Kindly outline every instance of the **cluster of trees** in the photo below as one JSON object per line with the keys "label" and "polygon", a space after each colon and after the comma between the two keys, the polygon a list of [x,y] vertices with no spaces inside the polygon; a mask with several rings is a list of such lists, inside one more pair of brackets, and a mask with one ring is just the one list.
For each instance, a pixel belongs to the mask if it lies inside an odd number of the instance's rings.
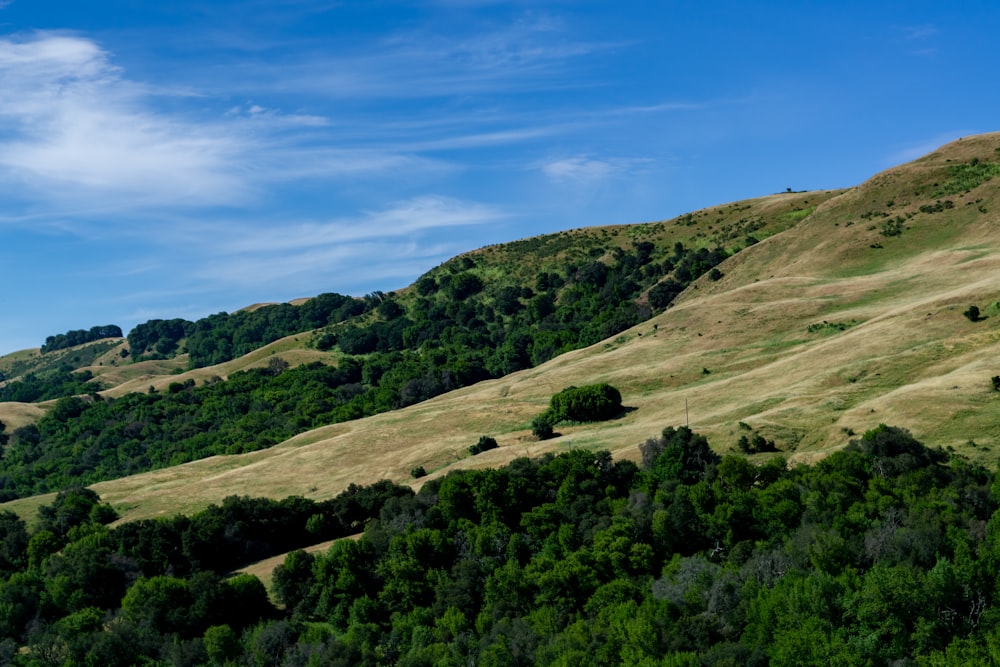
{"label": "cluster of trees", "polygon": [[89,330],[71,330],[65,333],[47,337],[40,350],[42,354],[108,338],[121,338],[123,334],[121,328],[115,325],[92,326]]}
{"label": "cluster of trees", "polygon": [[93,373],[88,370],[76,372],[68,365],[63,365],[54,371],[43,374],[30,373],[19,379],[0,386],[0,402],[34,402],[50,400],[80,394],[94,393],[102,388],[101,382],[95,381]]}
{"label": "cluster of trees", "polygon": [[[601,341],[648,318],[652,311],[639,303],[644,293],[663,279],[673,287],[673,296],[728,256],[723,249],[691,249],[680,243],[661,261],[655,261],[655,244],[639,242],[629,252],[615,247],[609,259],[567,264],[559,271],[541,271],[532,285],[523,285],[504,278],[492,280],[481,277],[475,260],[469,256],[451,264],[445,270],[423,276],[415,285],[418,298],[407,302],[388,300],[377,307],[379,318],[372,322],[358,322],[334,329],[319,340],[319,347],[326,350],[336,345],[344,354],[361,355],[430,350],[478,369],[483,376],[496,377],[541,363],[564,352]],[[673,298],[657,298],[654,308],[663,309]]]}
{"label": "cluster of trees", "polygon": [[[881,426],[814,466],[787,467],[778,457],[763,463],[713,453],[705,439],[685,428],[671,428],[640,446],[641,465],[584,450],[515,461],[501,469],[458,471],[426,483],[418,494],[383,483],[357,503],[341,497],[339,508],[292,498],[277,502],[233,498],[195,517],[132,523],[109,530],[90,517],[61,536],[49,526],[27,539],[15,516],[0,516],[0,554],[8,559],[0,592],[0,650],[13,664],[332,665],[615,665],[990,664],[1000,656],[999,487],[993,473],[922,445],[903,429]],[[336,541],[327,553],[290,552],[274,574],[272,593],[283,609],[270,606],[257,579],[244,575],[224,581],[219,574],[274,549],[362,528],[362,538]]]}
{"label": "cluster of trees", "polygon": [[498,447],[497,441],[493,438],[489,436],[481,436],[477,443],[469,447],[468,450],[470,455],[474,456],[486,451],[489,451]]}
{"label": "cluster of trees", "polygon": [[621,394],[617,388],[605,383],[579,387],[571,386],[553,395],[550,399],[550,407],[532,420],[532,430],[534,435],[541,439],[548,439],[554,435],[554,426],[562,421],[587,422],[604,421],[616,417],[623,410]]}
{"label": "cluster of trees", "polygon": [[276,304],[230,314],[222,312],[193,322],[181,319],[151,320],[135,327],[127,336],[133,360],[153,358],[168,358],[180,351],[182,340],[192,368],[211,366],[241,356],[283,337],[337,323],[366,312],[380,301],[377,294],[364,299],[326,292],[299,305]]}

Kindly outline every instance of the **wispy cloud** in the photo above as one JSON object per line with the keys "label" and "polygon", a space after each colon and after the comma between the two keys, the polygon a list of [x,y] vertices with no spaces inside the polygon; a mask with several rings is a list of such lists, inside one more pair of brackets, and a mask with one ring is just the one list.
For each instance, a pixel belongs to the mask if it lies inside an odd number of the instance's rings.
{"label": "wispy cloud", "polygon": [[[383,208],[325,221],[311,221],[263,223],[259,220],[216,222],[209,228],[179,218],[161,227],[152,240],[156,245],[156,254],[185,254],[191,267],[176,277],[177,285],[183,285],[192,280],[206,289],[217,289],[222,285],[238,288],[281,285],[287,287],[297,276],[302,278],[302,289],[308,287],[309,280],[341,285],[359,284],[389,277],[411,277],[467,247],[455,230],[499,223],[509,218],[508,214],[495,206],[438,196],[422,196],[394,203]],[[134,275],[148,270],[148,262],[140,257],[125,259],[112,269],[115,275]]]}
{"label": "wispy cloud", "polygon": [[240,149],[234,139],[192,124],[159,115],[143,102],[143,93],[110,64],[106,55],[93,41],[71,35],[40,33],[25,39],[0,39],[0,117],[8,129],[0,139],[0,186],[15,191],[25,187],[72,196],[95,192],[160,200],[167,198],[202,202],[226,200],[244,193],[240,183],[224,167]]}
{"label": "wispy cloud", "polygon": [[355,218],[343,218],[321,223],[309,222],[283,226],[279,229],[255,230],[253,234],[238,234],[235,229],[226,230],[226,236],[232,239],[217,247],[220,254],[227,255],[283,253],[292,250],[313,249],[324,246],[342,247],[346,244],[372,240],[411,236],[429,231],[455,227],[483,225],[496,222],[507,216],[502,211],[492,206],[435,196],[424,196],[396,203],[382,210],[368,211]]}
{"label": "wispy cloud", "polygon": [[538,165],[539,169],[554,181],[584,184],[593,184],[617,177],[632,170],[641,165],[647,165],[653,161],[646,159],[597,159],[584,156],[574,156],[551,161]]}
{"label": "wispy cloud", "polygon": [[594,85],[587,75],[568,76],[586,57],[599,55],[614,47],[614,43],[573,38],[559,20],[539,13],[526,13],[521,19],[502,25],[485,24],[471,29],[467,22],[452,31],[449,24],[391,32],[362,44],[347,39],[345,45],[301,43],[294,49],[262,53],[259,58],[244,61],[237,67],[226,64],[225,75],[211,68],[191,73],[196,79],[209,77],[227,91],[239,94],[254,91],[298,92],[309,97],[372,103],[387,100],[435,100],[454,96],[539,91]]}
{"label": "wispy cloud", "polygon": [[320,176],[327,178],[418,167],[432,169],[433,161],[376,148],[339,148],[329,135],[318,141],[310,133],[329,129],[330,119],[315,114],[287,113],[251,102],[218,113],[166,111],[158,102],[164,98],[191,94],[130,81],[94,41],[71,34],[37,33],[27,37],[0,39],[0,120],[6,128],[0,136],[0,189],[11,199],[32,201],[49,209],[84,207],[113,200],[118,207],[244,205],[260,197],[260,184]]}

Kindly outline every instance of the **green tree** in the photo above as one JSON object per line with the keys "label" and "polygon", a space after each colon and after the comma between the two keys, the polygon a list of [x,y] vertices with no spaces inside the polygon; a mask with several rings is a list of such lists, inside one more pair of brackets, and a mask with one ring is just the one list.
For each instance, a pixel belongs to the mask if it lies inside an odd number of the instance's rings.
{"label": "green tree", "polygon": [[237,633],[229,626],[224,624],[209,627],[204,633],[202,641],[209,660],[214,664],[227,664],[234,661],[240,655],[242,648]]}
{"label": "green tree", "polygon": [[29,539],[25,522],[16,514],[8,510],[2,510],[0,514],[0,577],[6,577],[14,572],[24,569],[27,564],[27,553]]}
{"label": "green tree", "polygon": [[315,559],[311,554],[301,550],[296,550],[289,553],[281,564],[276,567],[273,572],[272,586],[276,599],[288,609],[293,610],[307,598],[312,582],[312,570]]}
{"label": "green tree", "polygon": [[601,421],[613,418],[622,411],[622,398],[620,392],[609,384],[603,383],[578,387],[571,386],[552,396],[550,400],[550,410],[554,422],[569,420],[582,422]]}
{"label": "green tree", "polygon": [[48,530],[58,536],[65,536],[71,528],[84,524],[90,519],[91,513],[100,502],[98,494],[90,489],[82,487],[74,487],[58,493],[51,505],[42,505],[38,510],[40,521],[40,530]]}

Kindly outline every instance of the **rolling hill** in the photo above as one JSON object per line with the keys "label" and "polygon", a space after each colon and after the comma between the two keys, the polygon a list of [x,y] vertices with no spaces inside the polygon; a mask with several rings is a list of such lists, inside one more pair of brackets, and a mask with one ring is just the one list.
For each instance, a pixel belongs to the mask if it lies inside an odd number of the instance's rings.
{"label": "rolling hill", "polygon": [[[647,239],[663,252],[677,242],[739,250],[719,266],[721,276],[696,279],[666,310],[606,340],[558,356],[538,366],[474,384],[398,410],[307,431],[271,448],[235,456],[218,456],[92,486],[128,520],[196,510],[230,495],[332,497],[352,483],[369,483],[382,478],[405,483],[413,467],[423,465],[433,478],[458,467],[499,465],[516,457],[572,448],[610,448],[617,456],[638,457],[636,445],[669,425],[685,424],[706,435],[716,451],[730,451],[749,429],[771,440],[792,462],[808,462],[846,445],[853,435],[882,423],[905,427],[926,444],[945,446],[993,467],[1000,442],[1000,397],[990,382],[1000,371],[1000,178],[1000,133],[961,139],[915,161],[883,172],[852,189],[808,193],[782,193],[711,208],[664,222],[573,231],[468,252],[480,275],[522,281],[566,263],[609,259],[611,246],[625,248]],[[186,370],[183,357],[132,365],[113,363],[115,349],[85,365],[110,387],[107,396],[229,373],[266,362],[276,354],[293,363],[337,358],[310,347],[315,336],[305,333],[278,340],[224,366]],[[618,419],[598,424],[560,425],[558,438],[539,442],[531,436],[529,423],[564,386],[608,382],[620,389],[629,410]],[[43,406],[0,403],[0,420],[15,426],[35,420]],[[483,434],[494,436],[501,447],[470,459],[465,450]],[[47,500],[32,498],[7,504],[23,513]],[[31,353],[0,358],[0,371],[18,359],[26,369]],[[396,297],[404,304],[418,295],[409,287]],[[977,322],[963,314],[974,304],[981,310]],[[444,275],[448,262],[427,275]]]}

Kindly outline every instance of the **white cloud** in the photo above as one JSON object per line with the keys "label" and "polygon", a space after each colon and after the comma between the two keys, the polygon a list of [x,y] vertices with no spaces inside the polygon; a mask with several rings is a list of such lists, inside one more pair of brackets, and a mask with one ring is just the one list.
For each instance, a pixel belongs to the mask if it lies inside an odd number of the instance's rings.
{"label": "white cloud", "polygon": [[647,159],[614,159],[604,160],[594,159],[584,156],[574,156],[541,164],[539,168],[551,179],[558,182],[572,182],[582,184],[592,184],[608,180],[633,169],[640,164],[646,164],[652,161]]}
{"label": "white cloud", "polygon": [[7,198],[30,202],[50,212],[112,204],[119,210],[141,207],[250,204],[261,195],[263,184],[321,176],[325,178],[415,167],[430,171],[435,162],[383,149],[335,148],[331,137],[306,136],[329,126],[329,119],[310,113],[287,113],[253,102],[226,112],[164,110],[163,98],[195,98],[191,91],[155,88],[129,80],[120,69],[111,64],[107,53],[91,40],[68,34],[36,33],[24,38],[0,38],[0,151],[0,192],[6,191]]}
{"label": "white cloud", "polygon": [[0,139],[0,185],[16,188],[28,187],[55,194],[55,198],[96,194],[159,201],[166,199],[198,202],[228,200],[245,193],[241,183],[225,167],[241,149],[234,139],[184,121],[156,114],[146,102],[142,88],[122,78],[119,70],[109,64],[106,54],[92,41],[69,35],[39,33],[25,40],[0,39],[0,118],[9,129]]}
{"label": "white cloud", "polygon": [[356,218],[344,218],[324,223],[306,222],[263,230],[254,228],[252,232],[231,227],[225,231],[227,239],[216,246],[221,255],[263,254],[268,255],[328,246],[339,252],[354,252],[348,245],[369,241],[412,236],[438,229],[494,223],[507,216],[495,207],[436,196],[423,196],[395,204],[383,210],[368,211]]}

